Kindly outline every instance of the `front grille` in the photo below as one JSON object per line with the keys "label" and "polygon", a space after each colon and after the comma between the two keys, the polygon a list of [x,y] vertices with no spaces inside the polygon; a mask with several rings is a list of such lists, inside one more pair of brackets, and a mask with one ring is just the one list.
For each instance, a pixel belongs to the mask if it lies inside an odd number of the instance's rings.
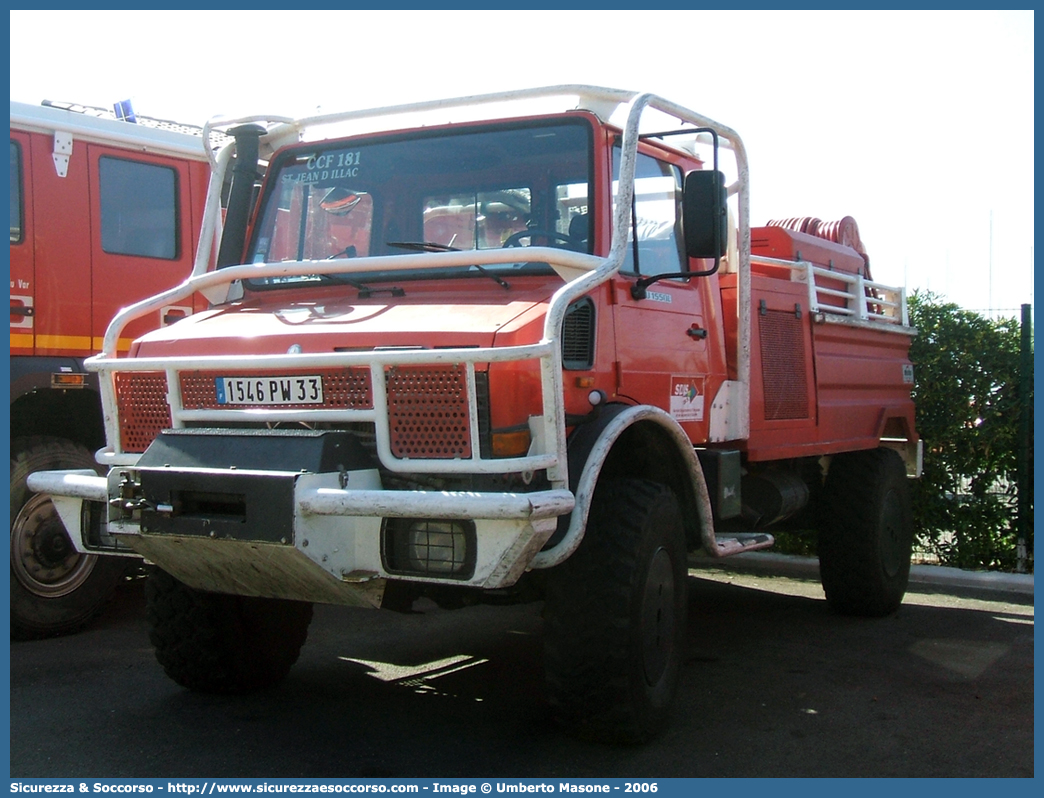
{"label": "front grille", "polygon": [[116,399],[118,410],[121,447],[124,452],[137,453],[145,451],[155,437],[163,430],[171,427],[171,418],[167,398],[166,378],[164,372],[118,372],[114,375]]}
{"label": "front grille", "polygon": [[392,454],[398,458],[446,459],[471,457],[471,446],[466,372],[463,367],[454,365],[447,367],[398,367],[389,369],[387,376],[387,393],[390,437]]}
{"label": "front grille", "polygon": [[[393,455],[398,458],[451,459],[472,457],[472,447],[466,371],[462,365],[425,367],[411,366],[390,368],[387,373],[388,421]],[[116,372],[115,380],[122,451],[130,453],[144,452],[160,432],[172,426],[164,372]],[[373,393],[369,369],[344,368],[314,372],[322,375],[324,403],[321,410],[367,410],[373,408]],[[217,380],[223,377],[246,376],[254,377],[285,376],[285,372],[216,372],[186,371],[178,376],[185,410],[242,409],[218,403]],[[477,408],[481,429],[489,431],[488,399]],[[258,405],[258,409],[295,409],[295,405]],[[481,388],[486,386],[484,373],[475,377]],[[313,405],[301,405],[309,409],[320,409]]]}

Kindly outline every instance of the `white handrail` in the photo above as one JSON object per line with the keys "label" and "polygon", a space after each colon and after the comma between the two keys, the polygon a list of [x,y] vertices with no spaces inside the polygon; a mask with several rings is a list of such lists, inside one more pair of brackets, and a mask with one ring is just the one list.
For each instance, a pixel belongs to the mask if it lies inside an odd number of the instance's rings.
{"label": "white handrail", "polygon": [[[804,282],[807,287],[810,312],[839,317],[846,317],[854,321],[865,322],[910,333],[908,309],[905,289],[866,279],[860,275],[821,267],[806,261],[793,261],[761,256],[752,256],[752,263],[786,268],[791,271],[791,280]],[[844,306],[823,301],[827,296],[844,300]],[[843,284],[844,288],[835,288],[824,285],[822,281],[835,281]]]}

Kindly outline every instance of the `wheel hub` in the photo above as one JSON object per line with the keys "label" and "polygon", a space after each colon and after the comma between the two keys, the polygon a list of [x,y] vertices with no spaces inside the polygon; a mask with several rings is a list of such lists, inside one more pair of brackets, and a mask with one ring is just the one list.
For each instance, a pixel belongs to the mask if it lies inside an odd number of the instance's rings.
{"label": "wheel hub", "polygon": [[650,686],[656,685],[664,675],[675,643],[676,629],[674,607],[675,584],[671,557],[665,548],[659,548],[650,561],[641,611],[641,627],[643,651],[643,662],[646,680]]}
{"label": "wheel hub", "polygon": [[55,598],[69,594],[82,585],[93,570],[96,558],[77,553],[49,497],[37,494],[31,497],[19,512],[12,526],[11,539],[11,562],[13,575],[27,590],[41,597]]}

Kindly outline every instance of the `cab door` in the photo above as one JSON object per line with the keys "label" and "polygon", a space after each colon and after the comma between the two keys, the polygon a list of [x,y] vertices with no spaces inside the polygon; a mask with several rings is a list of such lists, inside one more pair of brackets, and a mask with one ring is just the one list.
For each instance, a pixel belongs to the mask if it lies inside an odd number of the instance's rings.
{"label": "cab door", "polygon": [[35,285],[32,212],[33,202],[32,182],[29,178],[32,173],[32,155],[29,134],[11,130],[10,147],[10,341],[11,355],[32,355],[34,344]]}
{"label": "cab door", "polygon": [[[651,285],[637,298],[632,291],[640,277],[667,273],[678,274],[688,271],[688,259],[684,253],[681,225],[682,172],[677,166],[640,150],[636,166],[634,220],[628,235],[629,249],[622,269],[611,281],[616,339],[618,394],[625,399],[662,408],[678,421],[694,441],[706,439],[709,405],[708,390],[709,358],[705,311],[705,282],[699,278],[666,278]],[[613,148],[614,202],[619,172],[619,148]]]}
{"label": "cab door", "polygon": [[91,354],[90,330],[91,274],[89,240],[89,195],[86,147],[74,140],[70,151],[67,141],[60,142],[54,135],[11,131],[12,158],[19,157],[20,187],[20,229],[16,232],[12,205],[11,276],[11,333],[12,353],[42,356],[84,357]]}
{"label": "cab door", "polygon": [[[93,301],[91,326],[95,349],[100,349],[105,330],[113,317],[121,308],[175,286],[185,280],[191,272],[194,255],[195,232],[192,225],[190,169],[196,164],[182,159],[129,152],[92,143],[89,148],[91,185],[91,246]],[[117,351],[125,352],[134,338],[193,312],[191,299],[180,304],[168,306],[131,323],[121,334]]]}

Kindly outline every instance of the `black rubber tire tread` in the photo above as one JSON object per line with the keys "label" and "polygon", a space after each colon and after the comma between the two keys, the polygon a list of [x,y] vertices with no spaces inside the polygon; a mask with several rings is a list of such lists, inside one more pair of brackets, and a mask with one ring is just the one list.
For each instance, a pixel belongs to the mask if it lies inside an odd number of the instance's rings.
{"label": "black rubber tire tread", "polygon": [[[818,550],[821,580],[829,606],[840,614],[870,617],[886,616],[898,610],[905,594],[909,578],[913,536],[913,521],[905,466],[898,452],[885,448],[839,454],[832,458],[824,489],[820,518]],[[892,562],[889,567],[881,545],[891,549]]]}
{"label": "black rubber tire tread", "polygon": [[248,597],[211,593],[190,588],[161,569],[153,568],[146,582],[146,618],[156,657],[168,676],[180,685],[196,692],[227,694],[247,693],[273,686],[285,678],[296,661],[305,642],[313,612],[312,603],[276,599]]}
{"label": "black rubber tire tread", "polygon": [[[545,674],[549,702],[556,720],[578,737],[606,742],[634,744],[647,741],[667,724],[680,673],[687,619],[687,564],[682,516],[676,498],[667,486],[646,480],[620,479],[598,485],[583,542],[572,556],[549,573],[545,605]],[[650,685],[645,677],[641,602],[653,557],[662,548],[669,556],[674,589],[671,604],[673,627],[668,620],[666,664],[656,684]]]}
{"label": "black rubber tire tread", "polygon": [[[61,596],[49,596],[38,594],[21,583],[11,566],[11,638],[17,640],[35,639],[72,633],[82,628],[97,615],[110,599],[127,572],[128,560],[124,558],[85,555],[91,571],[81,585],[72,592]],[[11,535],[13,540],[15,522],[21,509],[34,494],[25,484],[29,474],[46,470],[99,468],[93,456],[85,447],[66,439],[47,436],[33,436],[14,439],[11,443],[10,502]]]}

